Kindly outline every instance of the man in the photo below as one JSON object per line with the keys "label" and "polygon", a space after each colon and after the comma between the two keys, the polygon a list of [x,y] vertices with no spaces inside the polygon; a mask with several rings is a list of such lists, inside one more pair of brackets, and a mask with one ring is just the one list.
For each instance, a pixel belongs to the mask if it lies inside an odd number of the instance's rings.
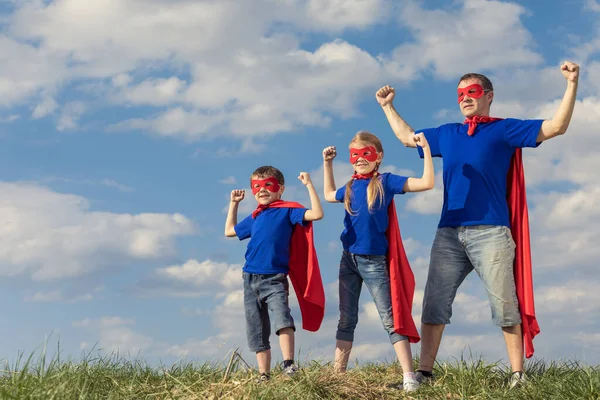
{"label": "man", "polygon": [[[431,251],[430,264],[423,302],[421,334],[422,342],[419,368],[416,375],[421,382],[433,379],[432,370],[446,323],[450,323],[453,302],[458,288],[469,273],[474,269],[482,280],[488,294],[494,323],[502,329],[512,369],[511,387],[523,381],[523,332],[529,334],[528,358],[533,352],[530,340],[539,332],[533,309],[533,294],[529,292],[531,311],[524,322],[526,304],[520,304],[517,295],[522,298],[523,283],[516,272],[519,264],[529,268],[529,282],[531,278],[527,225],[523,243],[515,242],[523,221],[527,221],[524,187],[520,187],[524,213],[514,220],[507,202],[507,189],[513,195],[508,183],[516,172],[520,173],[522,185],[521,148],[538,146],[544,141],[565,133],[570,122],[575,103],[580,66],[568,61],[559,68],[568,82],[561,104],[551,120],[525,120],[490,118],[490,107],[494,97],[493,86],[489,79],[482,74],[470,73],[460,78],[458,85],[458,102],[462,113],[466,118],[463,124],[451,123],[422,131],[430,145],[432,156],[443,157],[444,204]],[[405,146],[416,147],[414,129],[401,118],[392,104],[395,93],[393,87],[385,86],[377,91],[376,96],[396,136]],[[511,218],[514,226],[511,236]],[[515,261],[515,247],[518,257]],[[515,274],[518,281],[515,287]]]}

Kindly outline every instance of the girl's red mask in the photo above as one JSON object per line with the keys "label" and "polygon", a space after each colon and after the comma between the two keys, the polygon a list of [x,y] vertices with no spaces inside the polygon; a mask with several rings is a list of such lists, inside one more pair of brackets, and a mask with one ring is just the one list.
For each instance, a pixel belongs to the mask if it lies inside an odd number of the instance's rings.
{"label": "girl's red mask", "polygon": [[481,85],[477,84],[473,84],[466,87],[457,89],[458,97],[458,103],[462,102],[465,96],[467,95],[472,98],[477,99],[483,96],[485,92],[485,90]]}
{"label": "girl's red mask", "polygon": [[270,192],[277,192],[281,189],[278,180],[274,177],[270,177],[263,179],[255,179],[251,180],[251,188],[253,195],[257,194],[263,187]]}
{"label": "girl's red mask", "polygon": [[376,148],[372,146],[368,146],[360,149],[354,148],[350,148],[350,161],[353,165],[359,158],[363,158],[369,162],[375,162],[378,156]]}

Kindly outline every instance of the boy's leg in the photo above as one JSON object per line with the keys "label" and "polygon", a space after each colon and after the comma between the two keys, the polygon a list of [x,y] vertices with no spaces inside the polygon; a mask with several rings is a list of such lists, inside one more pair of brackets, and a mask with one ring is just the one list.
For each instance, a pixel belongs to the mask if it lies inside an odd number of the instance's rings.
{"label": "boy's leg", "polygon": [[477,226],[468,230],[468,239],[467,252],[475,269],[482,281],[488,294],[494,324],[502,328],[509,358],[513,371],[523,371],[523,345],[521,333],[521,321],[514,277],[514,254],[515,244],[509,228],[504,226]]}
{"label": "boy's leg", "polygon": [[287,274],[281,273],[279,274],[270,275],[263,281],[262,292],[264,293],[266,302],[274,322],[274,329],[279,338],[282,354],[284,361],[284,369],[293,365],[294,357],[294,338],[295,326],[289,306],[289,284]]}
{"label": "boy's leg", "polygon": [[458,288],[473,268],[469,259],[466,254],[461,233],[463,228],[438,228],[431,250],[429,267],[423,302],[421,333],[421,346],[419,366],[418,371],[427,374],[431,373],[436,359],[445,325],[450,323],[452,312],[452,305]]}
{"label": "boy's leg", "polygon": [[344,251],[341,258],[339,273],[339,307],[340,315],[336,335],[336,347],[334,359],[334,370],[337,372],[346,372],[347,366],[354,338],[354,331],[358,322],[359,300],[363,281],[359,274],[353,254]]}
{"label": "boy's leg", "polygon": [[256,353],[258,367],[261,374],[268,374],[270,370],[270,364],[271,356],[269,339],[270,333],[270,324],[267,307],[262,302],[260,298],[259,285],[262,275],[243,273],[244,293],[244,305],[246,321],[246,331],[248,343],[250,350]]}

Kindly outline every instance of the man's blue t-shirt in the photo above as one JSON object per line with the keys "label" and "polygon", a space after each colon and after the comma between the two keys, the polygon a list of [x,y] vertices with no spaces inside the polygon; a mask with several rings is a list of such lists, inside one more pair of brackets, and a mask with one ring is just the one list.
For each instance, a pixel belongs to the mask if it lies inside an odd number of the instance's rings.
{"label": "man's blue t-shirt", "polygon": [[288,273],[289,267],[290,243],[294,225],[302,224],[306,208],[267,208],[256,217],[248,216],[234,227],[237,237],[241,240],[250,238],[245,256],[246,261],[243,268],[244,272],[255,274],[265,274]]}
{"label": "man's blue t-shirt", "polygon": [[[423,132],[430,146],[432,156],[443,158],[444,203],[438,227],[451,227],[481,225],[501,225],[509,227],[509,215],[507,201],[507,175],[515,148],[538,147],[536,140],[543,120],[520,120],[511,118],[492,122],[478,124],[474,136],[467,135],[468,124],[452,123],[443,125],[439,127],[417,131],[415,133]],[[417,146],[421,158],[423,158],[423,150]]]}
{"label": "man's blue t-shirt", "polygon": [[[378,199],[375,203],[373,208],[369,213],[367,201],[367,186],[371,180],[353,180],[352,187],[351,208],[355,215],[350,215],[346,210],[344,221],[344,229],[340,237],[344,250],[355,254],[366,255],[386,255],[388,250],[388,242],[386,236],[388,225],[388,207],[393,199],[394,194],[404,194],[404,184],[408,178],[383,172],[380,177],[384,190],[384,197],[381,207]],[[343,202],[346,189],[345,185],[336,191],[336,201]]]}

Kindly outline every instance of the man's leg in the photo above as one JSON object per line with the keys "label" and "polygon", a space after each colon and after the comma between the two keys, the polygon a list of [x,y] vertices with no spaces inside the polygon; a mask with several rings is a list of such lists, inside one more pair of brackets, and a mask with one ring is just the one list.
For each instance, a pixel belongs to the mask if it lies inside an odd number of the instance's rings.
{"label": "man's leg", "polygon": [[339,278],[339,307],[340,315],[336,335],[336,347],[334,359],[334,372],[346,372],[354,337],[354,331],[358,322],[359,300],[363,281],[359,274],[354,258],[354,254],[344,252],[340,261]]}
{"label": "man's leg", "polygon": [[436,359],[445,325],[450,323],[452,312],[452,305],[458,288],[473,268],[465,252],[463,243],[459,237],[460,228],[438,228],[432,245],[428,275],[424,294],[423,303],[421,333],[421,347],[419,367],[418,371],[427,373],[431,373]]}
{"label": "man's leg", "polygon": [[502,327],[504,337],[506,344],[512,371],[515,372],[519,371],[523,371],[523,363],[524,357],[522,336],[521,325],[518,325],[510,327]]}
{"label": "man's leg", "polygon": [[492,318],[495,324],[502,328],[510,362],[513,371],[523,371],[523,345],[521,333],[521,322],[514,278],[514,253],[515,245],[509,228],[502,226],[484,226],[480,227],[473,227],[469,230],[467,252],[476,271],[484,283],[488,296],[491,308]]}

